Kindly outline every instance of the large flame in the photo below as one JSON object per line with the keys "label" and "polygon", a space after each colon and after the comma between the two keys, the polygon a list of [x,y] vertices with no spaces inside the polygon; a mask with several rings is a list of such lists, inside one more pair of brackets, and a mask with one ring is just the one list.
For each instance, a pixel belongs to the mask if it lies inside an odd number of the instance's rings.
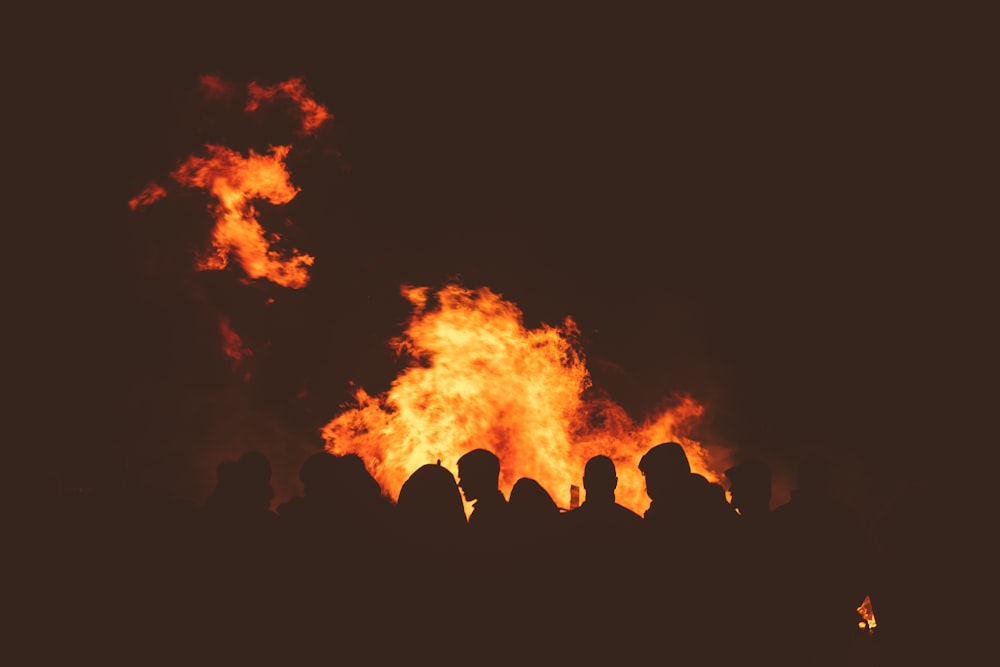
{"label": "large flame", "polygon": [[451,283],[433,294],[427,287],[403,286],[402,293],[415,307],[405,332],[393,341],[396,351],[412,360],[384,395],[372,396],[361,387],[355,391],[355,402],[321,429],[329,450],[335,453],[358,452],[385,491],[395,499],[405,479],[421,465],[438,461],[457,475],[457,459],[469,449],[481,447],[494,451],[501,459],[501,489],[506,495],[519,477],[533,477],[546,488],[561,507],[570,507],[570,486],[580,484],[585,462],[596,453],[612,457],[618,469],[617,501],[641,513],[649,505],[637,460],[651,446],[670,439],[683,444],[694,470],[712,481],[720,480],[704,447],[689,437],[704,408],[688,396],[677,397],[674,405],[636,424],[621,407],[594,391],[579,343],[576,323],[569,317],[560,325],[526,329],[519,309],[488,288],[470,289]]}

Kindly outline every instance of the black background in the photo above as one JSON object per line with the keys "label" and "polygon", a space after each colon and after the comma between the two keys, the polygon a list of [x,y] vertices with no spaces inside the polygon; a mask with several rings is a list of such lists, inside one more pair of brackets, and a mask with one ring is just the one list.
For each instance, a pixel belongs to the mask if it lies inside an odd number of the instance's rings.
{"label": "black background", "polygon": [[[453,8],[368,11],[333,4],[319,16],[288,7],[268,13],[214,12],[135,17],[65,14],[22,54],[14,130],[29,148],[20,170],[34,187],[16,198],[29,203],[18,224],[33,234],[16,248],[16,293],[26,307],[15,328],[37,355],[14,355],[30,405],[28,434],[54,461],[44,479],[65,485],[133,483],[195,500],[207,493],[216,461],[253,445],[268,449],[280,474],[293,476],[314,434],[350,396],[352,381],[374,393],[385,390],[400,366],[387,345],[409,313],[400,284],[486,286],[519,305],[529,326],[575,319],[595,382],[638,419],[678,391],[707,405],[702,439],[768,458],[782,472],[807,448],[833,452],[864,494],[883,493],[916,462],[964,467],[989,448],[979,429],[991,409],[993,252],[982,195],[989,179],[987,45],[972,15],[716,8],[695,13],[615,9],[484,12]],[[188,193],[133,214],[126,201],[210,140],[265,149],[277,117],[241,115],[206,106],[196,95],[201,74],[215,74],[239,86],[302,77],[312,97],[335,114],[332,126],[288,162],[301,195],[281,213],[296,223],[290,241],[318,259],[304,290],[240,285],[235,272],[196,273],[189,260],[208,232],[203,199]],[[240,383],[218,351],[214,317],[225,311],[256,351],[253,383]]]}

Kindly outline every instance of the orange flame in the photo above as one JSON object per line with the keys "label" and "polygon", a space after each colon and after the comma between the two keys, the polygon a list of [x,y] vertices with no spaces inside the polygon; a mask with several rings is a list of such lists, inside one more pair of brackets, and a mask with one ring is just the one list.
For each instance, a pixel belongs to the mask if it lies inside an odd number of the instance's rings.
{"label": "orange flame", "polygon": [[150,183],[143,191],[128,201],[129,208],[134,211],[143,206],[151,204],[167,195],[166,189],[162,186],[156,183]]}
{"label": "orange flame", "polygon": [[872,634],[877,626],[877,623],[870,598],[870,596],[866,596],[863,602],[856,610],[863,620],[859,621],[859,629],[866,630]]}
{"label": "orange flame", "polygon": [[213,251],[199,262],[199,268],[207,271],[226,268],[230,253],[234,254],[250,279],[265,278],[281,286],[296,288],[304,287],[309,279],[308,268],[315,261],[311,255],[300,254],[294,248],[287,258],[270,247],[282,238],[276,233],[267,234],[257,219],[257,211],[251,202],[255,199],[264,199],[274,204],[286,204],[297,195],[300,189],[292,185],[284,163],[291,146],[272,146],[270,155],[260,155],[251,149],[246,158],[229,148],[208,144],[208,157],[192,156],[170,175],[181,185],[206,189],[216,198],[216,225],[213,231]]}
{"label": "orange flame", "polygon": [[710,467],[708,452],[688,436],[704,409],[689,396],[680,396],[677,404],[636,424],[619,405],[595,393],[577,341],[578,329],[570,317],[562,325],[525,329],[520,309],[485,287],[473,291],[451,283],[437,292],[434,306],[428,288],[405,286],[400,291],[415,306],[406,331],[392,342],[398,354],[408,354],[413,360],[383,395],[373,396],[360,387],[355,392],[356,404],[331,420],[321,430],[330,452],[358,452],[385,491],[394,499],[406,478],[421,465],[437,461],[457,474],[457,459],[471,448],[485,447],[501,457],[501,490],[507,495],[518,477],[532,477],[545,487],[561,507],[569,507],[571,485],[580,483],[585,462],[596,453],[612,457],[618,469],[617,501],[641,513],[649,504],[637,462],[650,446],[671,439],[683,444],[694,470],[717,482],[720,476]]}
{"label": "orange flame", "polygon": [[293,78],[272,86],[263,87],[253,81],[247,86],[250,97],[244,109],[249,112],[255,111],[262,100],[271,101],[280,94],[284,95],[296,103],[302,115],[302,130],[306,135],[314,132],[325,122],[333,118],[325,106],[319,104],[308,96],[301,78]]}
{"label": "orange flame", "polygon": [[[252,200],[263,199],[273,204],[286,204],[300,192],[291,182],[284,163],[291,146],[270,146],[271,155],[262,155],[250,150],[245,158],[234,150],[207,143],[208,157],[192,156],[170,175],[183,186],[204,188],[218,200],[214,210],[216,224],[212,236],[212,249],[197,262],[200,270],[217,270],[227,267],[230,254],[234,254],[250,279],[265,278],[279,285],[294,288],[304,287],[309,279],[308,268],[315,259],[294,249],[286,257],[271,247],[282,239],[277,233],[266,233],[260,224]],[[334,115],[310,97],[301,78],[293,78],[271,86],[262,86],[253,81],[248,86],[248,99],[243,110],[250,112],[257,110],[262,101],[271,101],[280,95],[293,100],[302,116],[302,133],[311,134]],[[206,97],[214,99],[227,98],[235,93],[235,87],[216,75],[202,75],[198,81]],[[155,182],[127,202],[132,211],[166,197],[167,191]]]}
{"label": "orange flame", "polygon": [[225,81],[220,77],[216,75],[202,75],[199,80],[202,90],[206,98],[213,99],[225,99],[234,95],[235,91],[235,86]]}

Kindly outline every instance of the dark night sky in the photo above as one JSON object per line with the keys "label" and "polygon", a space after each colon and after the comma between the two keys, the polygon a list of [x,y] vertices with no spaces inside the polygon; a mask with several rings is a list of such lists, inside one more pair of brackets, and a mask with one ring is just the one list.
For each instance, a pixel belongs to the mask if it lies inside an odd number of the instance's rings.
{"label": "dark night sky", "polygon": [[[59,306],[38,312],[40,339],[59,361],[41,382],[48,400],[36,416],[41,426],[54,411],[68,422],[54,437],[62,478],[135,474],[149,484],[196,495],[213,462],[195,449],[227,427],[251,440],[278,433],[292,441],[331,418],[354,382],[376,393],[387,388],[398,367],[387,345],[410,310],[397,291],[402,282],[438,286],[457,275],[469,287],[488,286],[520,306],[529,325],[575,318],[594,379],[637,418],[679,390],[708,405],[705,438],[769,457],[780,467],[811,446],[833,451],[864,478],[885,474],[937,442],[969,442],[988,403],[976,380],[985,373],[992,248],[979,239],[987,222],[974,193],[985,183],[978,159],[985,87],[978,77],[984,48],[959,17],[718,13],[708,15],[542,12],[530,16],[338,12],[302,25],[303,17],[171,18],[130,31],[82,30],[67,41],[77,58],[34,81],[54,103],[35,108],[58,148],[37,157],[62,194],[47,208],[62,240],[50,255]],[[271,141],[199,104],[194,95],[200,74],[216,74],[240,86],[302,77],[312,96],[336,115],[330,132],[289,164],[302,193],[288,209],[300,248],[318,257],[310,287],[295,293],[268,285],[240,286],[232,273],[195,274],[186,263],[205,228],[186,220],[205,200],[178,196],[135,216],[125,204],[148,180],[158,180],[206,140]],[[237,382],[208,339],[218,310],[228,310],[245,335],[271,344],[258,358],[252,388]],[[302,445],[290,445],[286,469],[297,470]],[[197,482],[176,482],[200,464]],[[280,299],[270,311],[259,305],[268,294]],[[341,150],[341,159],[320,152],[321,144]],[[304,384],[309,400],[291,400]],[[189,436],[187,451],[170,449]]]}

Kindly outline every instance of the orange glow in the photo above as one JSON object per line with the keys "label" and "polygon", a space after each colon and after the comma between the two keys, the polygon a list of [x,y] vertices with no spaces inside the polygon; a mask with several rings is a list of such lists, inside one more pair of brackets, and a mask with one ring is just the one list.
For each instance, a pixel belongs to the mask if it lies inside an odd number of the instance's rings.
{"label": "orange glow", "polygon": [[685,446],[693,470],[716,482],[721,478],[710,463],[709,453],[688,435],[703,413],[703,407],[686,395],[674,404],[636,424],[620,406],[595,391],[577,341],[578,329],[570,317],[559,326],[543,325],[536,329],[525,329],[519,308],[485,287],[473,291],[451,283],[434,294],[426,287],[403,286],[401,292],[415,307],[404,333],[392,341],[397,353],[412,360],[384,395],[372,396],[361,387],[355,391],[355,402],[321,429],[329,450],[335,453],[357,452],[365,459],[369,469],[389,495],[395,499],[404,480],[421,465],[438,461],[457,475],[456,459],[471,448],[484,447],[501,456],[501,488],[506,496],[519,476],[537,479],[563,509],[571,505],[571,485],[581,485],[584,463],[593,455],[604,454],[615,460],[619,478],[617,501],[641,514],[649,504],[637,462],[650,446],[672,439]]}
{"label": "orange glow", "polygon": [[302,131],[306,134],[310,134],[317,130],[323,123],[334,118],[327,108],[309,97],[303,82],[300,78],[293,78],[272,86],[263,87],[253,81],[247,86],[250,97],[245,107],[246,111],[251,112],[257,109],[261,101],[273,101],[278,94],[286,96],[298,105],[298,109],[302,114]]}
{"label": "orange glow", "polygon": [[167,195],[167,190],[160,185],[155,183],[150,183],[144,190],[128,201],[129,208],[134,211],[143,206],[151,204]]}
{"label": "orange glow", "polygon": [[[223,340],[223,352],[233,361],[233,368],[234,372],[238,371],[246,359],[253,356],[253,352],[249,347],[245,345],[242,339],[231,327],[230,319],[223,315],[219,320],[219,330]],[[251,374],[249,370],[245,370],[243,377],[243,381],[249,381]]]}
{"label": "orange glow", "polygon": [[199,80],[202,90],[206,98],[213,99],[223,99],[231,97],[235,94],[236,88],[232,83],[225,82],[221,77],[214,75],[202,75]]}
{"label": "orange glow", "polygon": [[246,157],[228,148],[209,144],[207,157],[192,156],[170,175],[181,185],[203,188],[212,194],[217,202],[213,209],[216,221],[212,236],[212,250],[199,261],[199,269],[218,270],[227,267],[230,254],[234,255],[250,279],[264,278],[284,287],[301,288],[309,281],[308,268],[315,261],[312,256],[292,250],[286,257],[271,247],[282,239],[278,234],[265,232],[258,220],[258,213],[251,201],[260,198],[274,204],[287,204],[300,190],[291,184],[284,162],[291,146],[272,146],[270,155],[260,155],[251,149]]}

